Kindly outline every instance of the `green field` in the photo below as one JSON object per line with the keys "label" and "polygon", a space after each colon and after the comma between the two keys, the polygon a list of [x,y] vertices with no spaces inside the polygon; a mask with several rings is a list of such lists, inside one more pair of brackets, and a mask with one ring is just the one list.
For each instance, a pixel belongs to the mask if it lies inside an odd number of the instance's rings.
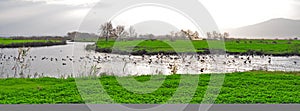
{"label": "green field", "polygon": [[[255,71],[251,72],[246,72],[226,74],[224,83],[220,93],[215,102],[225,104],[255,104],[260,103],[269,104],[285,103],[283,104],[295,103],[300,104],[300,72],[289,73],[279,72],[274,72]],[[75,80],[71,78],[69,79],[42,78],[36,79],[23,79],[11,78],[9,79],[0,79],[0,104],[41,104],[80,103],[84,103],[76,87]],[[118,103],[130,103],[134,104],[145,103],[164,103],[172,97],[178,86],[181,77],[187,77],[193,80],[197,75],[171,75],[169,76],[165,76],[166,78],[161,87],[152,93],[144,94],[137,94],[127,90],[119,84],[115,77],[111,76],[105,76],[99,77],[99,81],[104,87],[113,100]],[[196,93],[190,103],[201,103],[210,79],[211,74],[199,75],[199,82]],[[149,80],[150,76],[140,76],[135,78],[136,80],[144,82]],[[91,101],[95,98],[99,97],[99,95],[90,95],[94,98],[88,98],[89,103],[106,103],[104,102]],[[91,84],[85,86],[86,89],[92,88]],[[142,87],[138,90],[146,90],[148,87]],[[174,103],[181,103],[180,98],[178,101],[174,101]],[[183,84],[189,87],[191,84]],[[123,80],[129,77],[122,77]],[[181,99],[185,99],[184,95]],[[156,76],[162,76],[161,74]],[[93,94],[93,92],[87,92]]]}
{"label": "green field", "polygon": [[[103,40],[99,40],[97,43],[97,48],[101,50],[110,50],[114,51],[133,52],[146,51],[147,53],[170,52],[175,52],[179,53],[184,52],[204,52],[210,48],[214,49],[215,46],[220,47],[221,50],[224,45],[224,44],[220,44],[221,42],[210,40],[210,44],[205,40],[196,41],[182,40],[171,41],[167,40],[159,41],[161,40],[151,40],[143,41],[139,40],[125,41],[121,41],[115,42],[114,40],[110,40],[107,42]],[[248,53],[259,54],[290,55],[294,55],[292,54],[299,55],[300,53],[300,40],[226,40],[225,42],[225,48],[228,53]]]}
{"label": "green field", "polygon": [[15,44],[24,43],[28,43],[41,42],[41,43],[46,42],[50,42],[48,41],[55,42],[61,42],[58,40],[14,40],[10,38],[0,38],[0,44],[2,45]]}

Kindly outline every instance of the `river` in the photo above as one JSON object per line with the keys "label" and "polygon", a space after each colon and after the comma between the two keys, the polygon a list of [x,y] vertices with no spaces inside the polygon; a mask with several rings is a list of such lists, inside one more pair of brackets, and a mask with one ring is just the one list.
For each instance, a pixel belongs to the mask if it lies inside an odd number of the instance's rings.
{"label": "river", "polygon": [[99,53],[92,51],[86,51],[85,46],[92,43],[86,43],[68,42],[67,45],[44,47],[30,48],[28,54],[24,58],[23,62],[16,60],[19,52],[17,48],[8,48],[0,49],[0,78],[10,78],[27,77],[31,78],[44,77],[53,77],[60,78],[84,76],[89,76],[93,75],[97,76],[105,74],[108,75],[124,76],[135,75],[163,74],[167,75],[175,73],[180,74],[194,74],[217,73],[243,72],[253,70],[282,71],[300,71],[300,57],[296,56],[283,57],[265,56],[250,56],[228,55],[221,56],[211,55],[170,55],[136,56],[112,54]]}

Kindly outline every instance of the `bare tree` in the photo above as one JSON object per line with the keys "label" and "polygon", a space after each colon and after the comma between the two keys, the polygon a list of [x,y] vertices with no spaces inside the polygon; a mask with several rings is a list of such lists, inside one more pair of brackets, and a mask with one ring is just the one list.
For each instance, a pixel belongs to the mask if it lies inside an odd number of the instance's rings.
{"label": "bare tree", "polygon": [[215,31],[214,30],[212,36],[213,34],[213,39],[218,39],[219,38],[219,34]]}
{"label": "bare tree", "polygon": [[212,39],[212,34],[209,32],[207,32],[207,39]]}
{"label": "bare tree", "polygon": [[226,32],[224,34],[224,39],[225,39],[229,38],[229,34],[230,33]]}
{"label": "bare tree", "polygon": [[224,37],[223,34],[219,33],[218,34],[218,37],[221,41]]}
{"label": "bare tree", "polygon": [[199,34],[196,30],[194,34],[193,35],[194,40],[195,39],[199,39]]}
{"label": "bare tree", "polygon": [[211,32],[207,32],[207,37],[208,39],[221,40],[225,39],[229,37],[229,34],[230,33],[226,32],[224,34],[216,32],[217,31],[213,31],[211,34]]}
{"label": "bare tree", "polygon": [[133,26],[130,26],[129,31],[129,36],[132,37],[137,37],[137,34]]}
{"label": "bare tree", "polygon": [[111,21],[107,22],[101,25],[100,28],[100,37],[105,37],[106,39],[107,42],[108,40],[108,38],[112,36],[114,34],[113,31],[114,33],[113,27]]}
{"label": "bare tree", "polygon": [[183,30],[180,31],[182,32],[191,40],[196,40],[200,38],[199,35],[200,34],[196,31],[194,32],[188,29],[187,31]]}
{"label": "bare tree", "polygon": [[185,33],[184,33],[181,31],[180,31],[176,33],[177,37],[181,38],[185,38],[186,37]]}
{"label": "bare tree", "polygon": [[177,38],[180,36],[178,32],[175,32],[174,37]]}
{"label": "bare tree", "polygon": [[188,29],[187,31],[183,30],[180,31],[183,32],[185,35],[186,36],[191,40],[194,38],[192,38],[193,32],[192,31]]}
{"label": "bare tree", "polygon": [[122,37],[128,37],[129,35],[130,34],[126,31],[125,31],[119,36]]}
{"label": "bare tree", "polygon": [[170,34],[170,40],[172,41],[176,40],[174,38],[176,37],[176,33],[173,31],[171,31]]}
{"label": "bare tree", "polygon": [[117,26],[114,30],[114,34],[117,38],[118,37],[122,36],[125,31],[125,26],[122,26],[121,25]]}
{"label": "bare tree", "polygon": [[173,31],[171,31],[170,34],[171,37],[175,37],[175,32]]}

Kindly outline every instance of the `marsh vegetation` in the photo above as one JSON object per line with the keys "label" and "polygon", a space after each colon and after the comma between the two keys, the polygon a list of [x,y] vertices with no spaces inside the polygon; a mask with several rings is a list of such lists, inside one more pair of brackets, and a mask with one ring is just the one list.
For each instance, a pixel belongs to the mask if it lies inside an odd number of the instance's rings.
{"label": "marsh vegetation", "polygon": [[66,40],[60,39],[38,39],[22,38],[0,38],[0,48],[11,48],[28,47],[38,47],[47,46],[60,45],[64,45],[66,44]]}

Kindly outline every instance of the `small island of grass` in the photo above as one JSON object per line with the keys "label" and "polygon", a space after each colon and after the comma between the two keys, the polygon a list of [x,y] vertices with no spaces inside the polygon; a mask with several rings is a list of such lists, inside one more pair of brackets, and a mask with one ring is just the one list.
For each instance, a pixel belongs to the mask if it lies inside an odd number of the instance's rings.
{"label": "small island of grass", "polygon": [[[135,55],[150,54],[154,54],[163,53],[167,54],[186,53],[192,53],[205,54],[209,54],[209,48],[208,42],[215,42],[212,40],[177,40],[173,41],[167,40],[126,40],[118,41],[111,39],[107,41],[103,39],[99,39],[97,43],[96,51],[101,52],[112,53],[130,53]],[[228,54],[247,54],[264,55],[262,54],[269,55],[276,55],[280,56],[291,55],[300,55],[300,40],[262,40],[240,39],[230,39],[228,40],[224,40],[225,45],[225,49]]]}
{"label": "small island of grass", "polygon": [[27,37],[29,38],[21,37],[19,38],[0,38],[0,48],[10,48],[27,47],[37,47],[46,46],[61,45],[65,45],[67,41],[62,38],[48,38],[44,37],[43,39],[43,37],[37,38]]}

